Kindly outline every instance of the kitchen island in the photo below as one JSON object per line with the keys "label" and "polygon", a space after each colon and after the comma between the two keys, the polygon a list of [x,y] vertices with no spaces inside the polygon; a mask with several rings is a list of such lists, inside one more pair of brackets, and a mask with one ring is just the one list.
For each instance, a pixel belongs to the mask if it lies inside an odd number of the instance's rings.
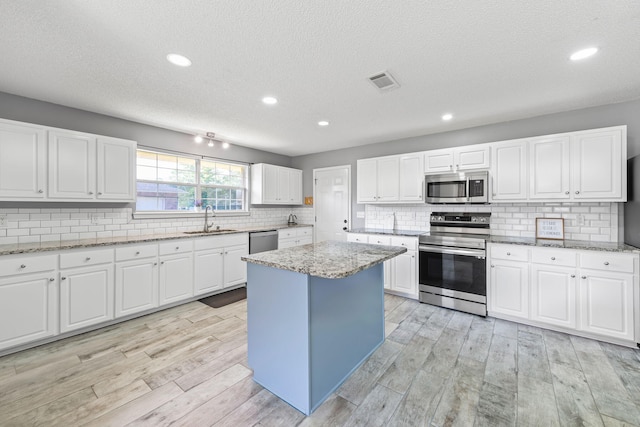
{"label": "kitchen island", "polygon": [[254,373],[254,380],[308,416],[384,341],[384,315],[383,262],[405,252],[407,248],[330,241],[250,255],[241,259],[248,262],[247,299],[248,315],[248,362]]}

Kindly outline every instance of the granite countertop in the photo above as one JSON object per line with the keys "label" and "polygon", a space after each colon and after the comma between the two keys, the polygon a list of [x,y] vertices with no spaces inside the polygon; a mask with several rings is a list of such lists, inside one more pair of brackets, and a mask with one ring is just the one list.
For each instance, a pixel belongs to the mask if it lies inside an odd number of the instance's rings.
{"label": "granite countertop", "polygon": [[89,239],[69,240],[35,243],[10,244],[0,245],[0,256],[5,255],[31,253],[80,248],[127,244],[159,241],[166,240],[192,238],[253,232],[260,231],[266,231],[290,228],[305,227],[311,227],[314,225],[303,224],[266,226],[259,227],[241,228],[216,232],[188,234],[184,232],[179,232],[160,234],[134,236],[130,237],[94,238]]}
{"label": "granite countertop", "polygon": [[354,233],[377,234],[384,235],[407,236],[413,237],[421,235],[427,233],[426,231],[406,230],[388,229],[366,228],[351,229],[347,232]]}
{"label": "granite countertop", "polygon": [[325,241],[314,244],[310,244],[278,250],[258,253],[242,257],[243,261],[324,278],[337,279],[349,276],[397,256],[408,250],[403,247],[374,245],[359,243],[336,241]]}
{"label": "granite countertop", "polygon": [[560,248],[617,252],[640,253],[640,249],[630,245],[622,243],[600,242],[596,242],[576,240],[557,240],[541,239],[517,237],[497,236],[490,236],[489,243],[526,245],[530,246]]}

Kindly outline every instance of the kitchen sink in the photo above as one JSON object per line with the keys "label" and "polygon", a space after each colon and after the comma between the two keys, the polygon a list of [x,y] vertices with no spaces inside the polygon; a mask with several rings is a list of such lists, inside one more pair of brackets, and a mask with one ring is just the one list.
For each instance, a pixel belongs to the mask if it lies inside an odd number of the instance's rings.
{"label": "kitchen sink", "polygon": [[202,231],[202,230],[198,231],[194,231],[182,232],[185,234],[216,234],[224,232],[233,232],[238,230],[228,229],[213,229],[215,230],[210,230],[207,232]]}

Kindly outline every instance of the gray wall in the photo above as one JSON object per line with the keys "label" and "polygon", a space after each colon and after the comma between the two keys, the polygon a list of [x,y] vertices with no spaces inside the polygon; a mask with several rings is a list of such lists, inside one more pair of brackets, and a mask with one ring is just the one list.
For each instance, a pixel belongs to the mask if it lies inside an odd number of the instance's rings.
{"label": "gray wall", "polygon": [[[640,99],[629,102],[607,105],[513,121],[499,123],[454,131],[397,140],[364,146],[295,157],[292,161],[292,167],[303,169],[304,196],[313,194],[312,181],[313,168],[352,164],[352,228],[364,227],[364,219],[356,219],[356,211],[365,208],[356,204],[356,163],[357,159],[482,143],[564,132],[627,124],[628,128],[628,158],[640,155]],[[629,212],[636,212],[635,218],[640,211],[640,196],[625,205],[625,236],[628,243],[640,246],[640,225]],[[640,187],[638,174],[631,179],[636,183],[635,187]],[[627,229],[634,230],[635,238],[626,232]]]}

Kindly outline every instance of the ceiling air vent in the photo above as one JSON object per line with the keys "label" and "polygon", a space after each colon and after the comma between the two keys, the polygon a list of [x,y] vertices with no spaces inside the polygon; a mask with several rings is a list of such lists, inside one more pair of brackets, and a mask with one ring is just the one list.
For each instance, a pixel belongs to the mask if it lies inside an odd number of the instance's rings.
{"label": "ceiling air vent", "polygon": [[385,72],[378,73],[368,78],[376,87],[382,91],[385,91],[399,87],[399,85],[395,79],[391,75],[388,71],[383,71]]}

